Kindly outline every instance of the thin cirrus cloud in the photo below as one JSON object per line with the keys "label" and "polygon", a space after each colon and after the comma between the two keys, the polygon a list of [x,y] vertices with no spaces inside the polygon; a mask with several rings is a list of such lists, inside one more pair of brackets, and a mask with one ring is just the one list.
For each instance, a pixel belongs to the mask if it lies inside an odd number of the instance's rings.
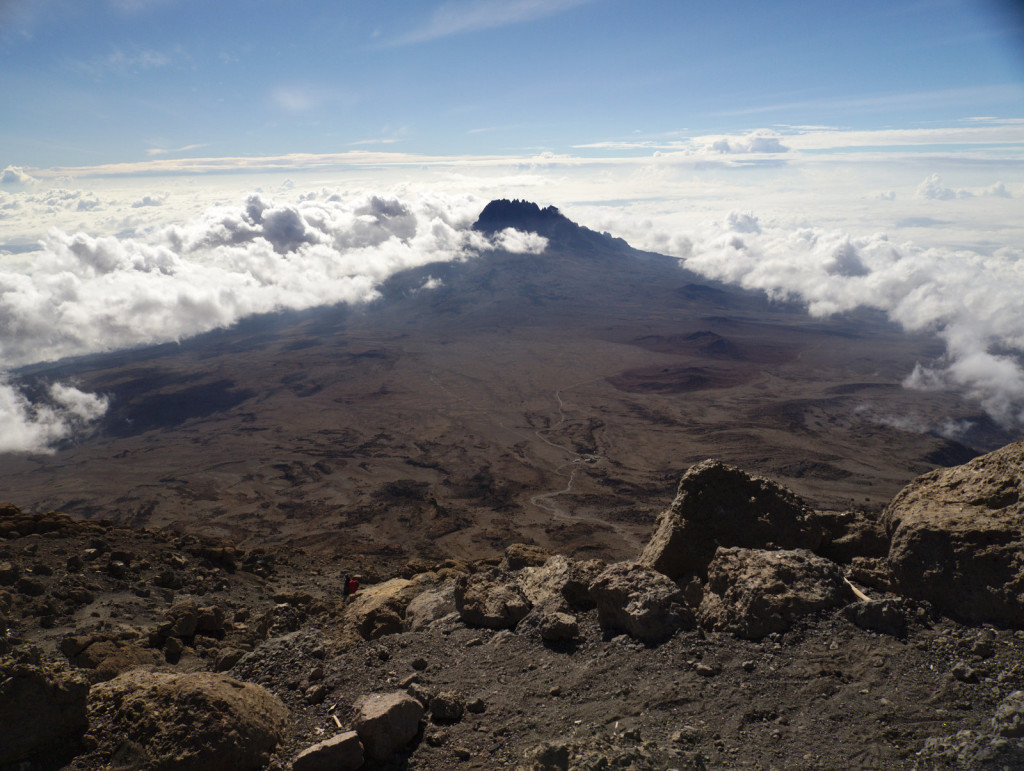
{"label": "thin cirrus cloud", "polygon": [[588,3],[594,0],[471,0],[467,2],[447,2],[439,6],[424,25],[386,43],[387,46],[401,46],[430,41],[454,35],[502,27],[532,21],[557,14]]}
{"label": "thin cirrus cloud", "polygon": [[146,154],[152,157],[155,156],[169,155],[187,152],[198,149],[201,149],[208,146],[207,144],[199,143],[197,144],[191,144],[176,148],[166,148],[156,147],[147,149]]}

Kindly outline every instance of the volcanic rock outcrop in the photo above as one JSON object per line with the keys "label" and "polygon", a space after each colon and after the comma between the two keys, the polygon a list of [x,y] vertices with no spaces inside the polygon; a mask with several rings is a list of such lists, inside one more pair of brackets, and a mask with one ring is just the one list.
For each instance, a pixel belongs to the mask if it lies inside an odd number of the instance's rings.
{"label": "volcanic rock outcrop", "polygon": [[[305,553],[242,551],[157,531],[140,531],[0,508],[0,609],[11,631],[0,635],[0,766],[88,771],[100,768],[447,769],[455,767],[590,768],[1018,768],[1024,760],[1024,633],[1021,622],[1021,487],[1024,447],[1019,444],[912,482],[885,511],[885,529],[867,512],[815,512],[782,486],[709,459],[690,468],[637,561],[583,560],[520,543],[486,559],[413,560],[394,578],[360,576],[360,593],[342,600],[340,588],[349,566],[311,561]],[[854,584],[873,570],[878,578],[865,593]]]}
{"label": "volcanic rock outcrop", "polygon": [[638,558],[638,562],[675,580],[687,575],[705,576],[718,546],[778,549],[815,549],[822,541],[822,531],[812,523],[810,507],[795,494],[771,480],[754,476],[716,460],[709,459],[694,465],[683,476],[671,506],[659,516],[655,533]]}
{"label": "volcanic rock outcrop", "polygon": [[882,517],[892,541],[887,562],[900,592],[909,597],[930,602],[945,612],[970,621],[995,623],[1024,629],[1024,442],[1018,442],[954,468],[935,471],[915,479],[892,500]]}

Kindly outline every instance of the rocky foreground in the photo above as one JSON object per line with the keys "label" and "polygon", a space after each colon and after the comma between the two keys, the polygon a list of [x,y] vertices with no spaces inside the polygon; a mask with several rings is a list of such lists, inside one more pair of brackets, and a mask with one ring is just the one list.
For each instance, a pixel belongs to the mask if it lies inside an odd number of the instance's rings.
{"label": "rocky foreground", "polygon": [[959,466],[921,476],[896,496],[878,522],[862,512],[816,512],[790,491],[714,460],[692,466],[636,561],[607,564],[515,544],[491,560],[411,563],[395,578],[364,574],[359,594],[345,600],[340,589],[349,566],[296,550],[244,551],[191,536],[0,509],[0,768],[313,769],[400,768],[648,769],[1023,768],[1024,760],[1024,442]]}

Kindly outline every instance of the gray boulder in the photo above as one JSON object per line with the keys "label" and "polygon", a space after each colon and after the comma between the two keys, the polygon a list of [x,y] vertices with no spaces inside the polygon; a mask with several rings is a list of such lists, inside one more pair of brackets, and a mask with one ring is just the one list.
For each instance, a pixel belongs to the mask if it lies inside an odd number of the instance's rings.
{"label": "gray boulder", "polygon": [[681,629],[692,629],[696,625],[693,614],[686,605],[683,593],[678,586],[661,573],[637,563],[625,562],[613,564],[601,572],[589,589],[596,603],[599,623],[604,628],[622,631],[648,644],[656,644],[666,640]]}
{"label": "gray boulder", "polygon": [[708,581],[697,616],[702,627],[718,631],[726,631],[747,639],[759,639],[771,633],[786,631],[797,617],[827,608],[843,606],[855,598],[852,591],[845,583],[837,565],[806,550],[765,551],[730,547],[719,549],[708,569]]}
{"label": "gray boulder", "polygon": [[425,590],[414,598],[406,608],[404,624],[406,631],[416,632],[426,628],[436,621],[456,612],[455,593],[455,581],[449,581],[435,588]]}
{"label": "gray boulder", "polygon": [[811,510],[797,495],[771,480],[749,475],[739,469],[715,460],[705,460],[691,467],[680,480],[676,497],[670,507],[659,516],[654,535],[641,553],[638,562],[662,573],[674,580],[693,574],[704,576],[718,546],[757,548],[816,549],[822,541],[822,529],[811,522]]}
{"label": "gray boulder", "polygon": [[466,624],[497,629],[513,629],[530,612],[531,604],[517,584],[513,575],[500,569],[493,569],[487,572],[464,575],[457,582],[455,588],[455,605],[462,619]]}
{"label": "gray boulder", "polygon": [[387,761],[412,741],[419,731],[419,724],[424,715],[424,708],[421,702],[402,690],[390,693],[370,694],[359,699],[355,706],[357,713],[354,726],[368,758],[377,761]]}
{"label": "gray boulder", "polygon": [[892,500],[882,517],[891,539],[887,562],[900,594],[929,602],[942,611],[971,622],[987,622],[1020,628],[1024,627],[1024,504],[1024,442],[1018,442],[957,467],[935,471],[915,479]]}

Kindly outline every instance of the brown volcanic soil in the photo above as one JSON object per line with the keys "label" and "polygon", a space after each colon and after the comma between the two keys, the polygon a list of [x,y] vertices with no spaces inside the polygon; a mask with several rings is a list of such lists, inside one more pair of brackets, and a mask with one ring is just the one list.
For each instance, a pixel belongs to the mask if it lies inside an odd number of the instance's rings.
{"label": "brown volcanic soil", "polygon": [[[941,356],[943,346],[934,338],[906,335],[873,314],[858,313],[827,321],[809,319],[799,306],[769,303],[763,296],[704,281],[666,257],[644,253],[570,224],[555,233],[545,255],[488,254],[463,263],[435,265],[397,276],[383,288],[383,299],[362,309],[339,307],[259,318],[184,343],[25,369],[25,383],[72,377],[81,388],[110,395],[110,413],[98,432],[49,456],[0,456],[0,492],[20,507],[229,537],[246,546],[287,543],[334,555],[396,565],[416,555],[481,557],[516,541],[533,542],[568,553],[618,559],[635,552],[683,469],[709,456],[776,478],[821,508],[878,508],[911,478],[932,468],[964,461],[976,451],[935,436],[892,427],[909,417],[926,426],[963,418],[975,420],[974,449],[986,450],[1009,441],[972,404],[953,394],[910,392],[899,385],[915,364]],[[418,291],[428,276],[444,279],[439,290]]]}
{"label": "brown volcanic soil", "polygon": [[[367,641],[341,636],[340,582],[352,564],[290,547],[236,555],[237,571],[209,556],[223,553],[216,544],[159,531],[136,531],[48,516],[41,534],[0,533],[0,563],[9,562],[43,590],[41,595],[8,586],[0,589],[0,607],[9,602],[13,639],[39,644],[54,659],[61,639],[70,634],[115,640],[128,649],[146,652],[148,636],[175,602],[190,600],[226,611],[223,634],[191,638],[177,663],[161,663],[167,671],[184,672],[224,669],[224,655],[236,651],[229,675],[265,686],[289,707],[289,728],[270,768],[283,769],[300,750],[349,726],[355,701],[364,694],[413,687],[421,693],[454,691],[468,703],[479,698],[482,712],[468,712],[451,726],[430,722],[394,764],[378,767],[411,769],[514,768],[541,741],[574,742],[592,752],[624,759],[619,768],[880,769],[947,768],[917,755],[928,739],[967,730],[986,733],[996,703],[1024,684],[1024,632],[964,626],[917,606],[906,638],[860,630],[836,610],[805,618],[789,631],[752,642],[709,632],[682,632],[655,648],[599,629],[594,611],[580,614],[580,641],[570,646],[547,645],[525,631],[509,632],[467,627],[456,616],[418,633],[403,632]],[[70,764],[75,769],[112,768],[123,739],[93,720],[86,750]],[[95,681],[113,676],[94,664],[80,671]],[[111,568],[113,556],[128,562],[124,571]],[[181,585],[168,590],[168,571]]]}

